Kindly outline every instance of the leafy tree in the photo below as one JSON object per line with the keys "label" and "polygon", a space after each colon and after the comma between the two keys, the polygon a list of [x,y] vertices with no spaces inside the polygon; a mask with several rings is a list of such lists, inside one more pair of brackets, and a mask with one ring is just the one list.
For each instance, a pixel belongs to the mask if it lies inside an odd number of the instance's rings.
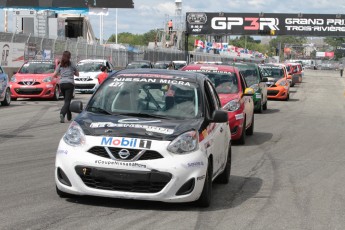
{"label": "leafy tree", "polygon": [[277,37],[271,40],[269,44],[271,48],[271,50],[274,49],[275,51],[275,56],[279,50],[280,49],[280,55],[281,61],[284,56],[284,48],[287,47],[293,47],[297,52],[302,53],[304,49],[303,44],[307,41],[306,37],[292,36],[277,36]]}
{"label": "leafy tree", "polygon": [[341,46],[342,43],[345,43],[345,38],[343,37],[328,37],[324,39],[324,42],[333,47],[333,50],[335,50],[335,59],[337,60],[344,57],[345,56],[341,51],[337,51],[335,48],[339,46]]}

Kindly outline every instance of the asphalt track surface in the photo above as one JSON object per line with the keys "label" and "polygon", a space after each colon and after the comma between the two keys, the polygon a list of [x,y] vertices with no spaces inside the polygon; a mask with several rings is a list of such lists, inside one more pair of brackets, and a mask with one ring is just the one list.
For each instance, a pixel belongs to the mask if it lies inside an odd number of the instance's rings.
{"label": "asphalt track surface", "polygon": [[[57,102],[40,100],[20,100],[13,102],[10,107],[0,106],[0,229],[237,229],[345,229],[345,101],[344,96],[345,78],[340,78],[338,72],[308,70],[303,83],[292,88],[290,101],[269,101],[268,110],[261,114],[255,114],[255,127],[253,136],[247,137],[245,146],[233,146],[233,157],[230,183],[228,185],[214,184],[212,204],[209,208],[203,209],[191,204],[178,204],[90,197],[82,197],[74,199],[60,199],[55,192],[54,176],[54,158],[58,143],[69,124],[60,124],[58,116],[62,101]],[[86,102],[90,95],[77,94],[76,98]]]}

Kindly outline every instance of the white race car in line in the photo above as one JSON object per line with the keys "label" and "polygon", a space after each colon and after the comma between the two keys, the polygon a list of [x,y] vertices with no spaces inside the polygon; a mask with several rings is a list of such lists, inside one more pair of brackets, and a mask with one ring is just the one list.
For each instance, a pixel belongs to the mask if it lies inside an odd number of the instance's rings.
{"label": "white race car in line", "polygon": [[227,112],[221,109],[220,101],[212,84],[205,76],[197,73],[152,69],[128,69],[119,71],[108,77],[91,98],[84,110],[80,101],[74,101],[71,105],[71,111],[80,113],[72,123],[61,140],[56,154],[55,179],[57,192],[62,198],[71,195],[89,195],[119,198],[149,200],[168,202],[188,202],[197,201],[200,206],[209,206],[211,199],[212,181],[216,179],[223,183],[228,183],[230,175],[231,161],[231,146]]}

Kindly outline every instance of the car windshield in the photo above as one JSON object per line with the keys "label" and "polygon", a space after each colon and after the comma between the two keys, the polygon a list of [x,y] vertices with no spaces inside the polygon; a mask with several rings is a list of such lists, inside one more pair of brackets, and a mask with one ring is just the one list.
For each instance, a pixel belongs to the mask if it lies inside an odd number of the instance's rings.
{"label": "car windshield", "polygon": [[238,81],[236,76],[235,73],[227,72],[220,73],[216,72],[199,72],[207,76],[211,81],[215,87],[218,94],[229,94],[238,93],[239,89],[238,88]]}
{"label": "car windshield", "polygon": [[243,65],[234,65],[239,68],[248,86],[253,86],[251,85],[258,84],[260,81],[260,77],[259,77],[257,69],[256,70],[255,66]]}
{"label": "car windshield", "polygon": [[175,69],[179,69],[185,66],[187,64],[185,63],[178,63],[174,62]]}
{"label": "car windshield", "polygon": [[284,77],[284,72],[282,68],[277,66],[278,67],[272,66],[262,66],[263,71],[262,72],[264,77],[271,77],[276,79],[277,80]]}
{"label": "car windshield", "polygon": [[97,62],[80,62],[82,63],[78,63],[77,68],[79,72],[101,72],[101,68],[103,65],[103,63]]}
{"label": "car windshield", "polygon": [[200,88],[194,83],[186,81],[176,80],[170,76],[165,76],[165,78],[157,78],[156,74],[153,79],[151,75],[139,74],[125,75],[121,74],[116,76],[116,78],[111,78],[105,81],[89,102],[87,110],[91,112],[106,114],[111,115],[121,114],[133,116],[150,116],[157,117],[182,119],[200,117]]}
{"label": "car windshield", "polygon": [[169,63],[155,63],[154,68],[159,69],[167,69],[169,67]]}
{"label": "car windshield", "polygon": [[24,64],[18,73],[27,74],[41,74],[50,73],[54,73],[55,69],[55,67],[54,63],[48,62],[29,62],[25,64]]}
{"label": "car windshield", "polygon": [[150,67],[149,63],[141,62],[136,62],[134,63],[129,63],[126,68],[129,69],[144,68],[150,68]]}

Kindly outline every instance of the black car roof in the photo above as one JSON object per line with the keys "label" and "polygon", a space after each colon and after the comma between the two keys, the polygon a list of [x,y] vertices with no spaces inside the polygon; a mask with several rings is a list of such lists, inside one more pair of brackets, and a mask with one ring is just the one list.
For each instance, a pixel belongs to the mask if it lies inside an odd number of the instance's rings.
{"label": "black car roof", "polygon": [[126,69],[120,70],[110,75],[109,77],[115,78],[117,75],[122,74],[148,74],[165,75],[169,75],[175,78],[182,78],[180,77],[186,78],[191,82],[199,83],[199,84],[207,78],[205,75],[194,72],[181,71],[175,70],[155,69],[144,69],[140,68],[138,69]]}

